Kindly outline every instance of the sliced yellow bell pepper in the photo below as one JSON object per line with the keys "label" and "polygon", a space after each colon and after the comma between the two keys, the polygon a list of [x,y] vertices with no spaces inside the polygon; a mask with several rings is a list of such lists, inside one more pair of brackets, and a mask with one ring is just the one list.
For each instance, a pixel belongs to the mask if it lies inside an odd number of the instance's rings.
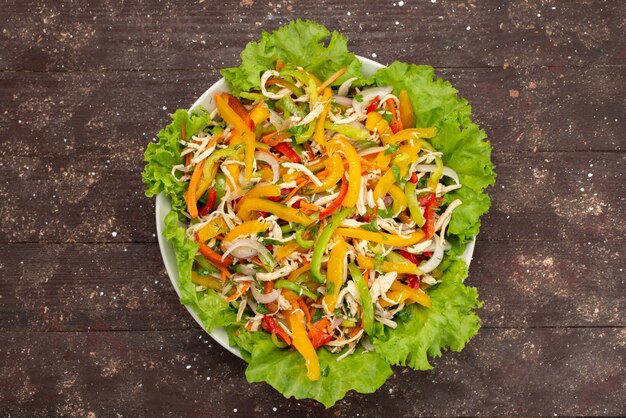
{"label": "sliced yellow bell pepper", "polygon": [[322,97],[322,101],[326,102],[323,111],[317,120],[315,126],[315,130],[313,136],[313,140],[318,143],[322,147],[326,145],[324,123],[327,117],[331,104],[330,100],[332,96],[332,92],[330,88],[326,88]]}
{"label": "sliced yellow bell pepper", "polygon": [[211,276],[200,275],[196,272],[192,270],[192,277],[191,279],[194,284],[206,287],[207,288],[215,290],[221,290],[222,286],[221,282],[217,279]]}
{"label": "sliced yellow bell pepper", "polygon": [[259,198],[249,198],[241,206],[237,214],[238,217],[243,220],[252,220],[253,216],[252,212],[257,211],[269,212],[288,222],[295,222],[307,226],[314,222],[313,220],[297,210],[282,204]]}
{"label": "sliced yellow bell pepper", "polygon": [[[385,295],[388,299],[392,300],[398,304],[405,302],[408,304],[414,302],[426,307],[431,307],[432,305],[429,295],[420,288],[412,288],[395,280],[391,286],[390,291]],[[384,307],[391,306],[392,304],[380,298],[379,303]]]}
{"label": "sliced yellow bell pepper", "polygon": [[377,129],[378,125],[379,122],[383,121],[383,118],[381,114],[377,112],[370,112],[367,116],[366,118],[365,125],[368,130],[373,132],[373,131]]}
{"label": "sliced yellow bell pepper", "polygon": [[395,144],[415,138],[433,138],[437,132],[437,128],[413,128],[402,130],[393,135],[389,142]]}
{"label": "sliced yellow bell pepper", "polygon": [[254,155],[256,142],[254,134],[250,128],[234,110],[229,106],[227,101],[220,95],[216,93],[215,98],[217,108],[220,115],[226,122],[234,127],[241,136],[245,144],[245,179],[248,183],[252,177],[254,162]]}
{"label": "sliced yellow bell pepper", "polygon": [[197,234],[199,240],[203,243],[226,231],[228,228],[226,224],[222,218],[215,218],[207,223],[203,228],[199,230]]}
{"label": "sliced yellow bell pepper", "polygon": [[388,170],[380,179],[376,185],[373,192],[373,198],[375,203],[378,204],[378,200],[384,198],[387,194],[392,185],[395,183],[395,178],[394,174],[392,170]]}
{"label": "sliced yellow bell pepper", "polygon": [[407,208],[407,199],[405,194],[399,187],[394,184],[392,184],[387,193],[392,197],[393,201],[392,205],[392,209],[394,216],[396,216]]}
{"label": "sliced yellow bell pepper", "polygon": [[340,290],[343,285],[343,276],[346,265],[346,258],[347,246],[345,240],[340,236],[338,243],[331,249],[329,259],[327,265],[327,283],[332,283],[332,292],[327,292],[324,298],[324,300],[329,312],[334,312],[337,302]]}
{"label": "sliced yellow bell pepper", "polygon": [[287,243],[286,244],[279,247],[275,250],[275,257],[277,261],[281,261],[283,259],[287,257],[294,252],[300,247],[297,243],[292,241]]}
{"label": "sliced yellow bell pepper", "polygon": [[245,201],[252,198],[265,197],[277,197],[281,195],[281,190],[279,185],[259,185],[248,191],[241,199],[236,206],[237,211]]}
{"label": "sliced yellow bell pepper", "polygon": [[400,274],[408,274],[423,275],[424,273],[414,264],[407,260],[406,262],[396,262],[384,261],[377,266],[374,258],[361,255],[356,255],[357,262],[361,268],[374,269],[384,272],[396,272]]}
{"label": "sliced yellow bell pepper", "polygon": [[437,186],[441,178],[443,171],[444,166],[443,161],[440,157],[436,157],[435,160],[436,167],[436,171],[431,174],[427,182],[427,185],[430,189],[432,193],[436,193]]}
{"label": "sliced yellow bell pepper", "polygon": [[300,308],[294,306],[294,310],[291,310],[288,317],[292,335],[292,344],[305,360],[305,364],[307,371],[307,376],[309,380],[315,381],[319,379],[320,375],[320,369],[319,360],[316,351],[308,337],[305,325],[305,321],[304,314]]}
{"label": "sliced yellow bell pepper", "polygon": [[238,237],[242,235],[255,234],[260,232],[264,232],[270,227],[267,223],[257,220],[253,220],[244,222],[231,230],[224,236],[223,242],[232,242]]}
{"label": "sliced yellow bell pepper", "polygon": [[348,174],[349,178],[348,191],[342,203],[342,207],[354,207],[358,200],[361,187],[361,163],[358,155],[356,151],[348,141],[342,138],[343,139],[335,139],[329,142],[329,152],[342,151],[348,163]]}
{"label": "sliced yellow bell pepper", "polygon": [[414,245],[424,239],[425,236],[423,231],[419,230],[414,232],[407,238],[396,235],[378,232],[367,231],[367,230],[360,228],[353,228],[343,227],[337,229],[336,232],[342,236],[351,238],[362,239],[369,241],[388,245],[401,247]]}
{"label": "sliced yellow bell pepper", "polygon": [[[229,185],[232,192],[237,192],[240,188],[239,178],[240,174],[240,165],[233,163],[225,165],[225,169],[230,175],[230,177],[227,176],[227,181]],[[232,177],[232,181],[231,178],[229,178]]]}
{"label": "sliced yellow bell pepper", "polygon": [[264,105],[264,101],[261,101],[254,107],[250,113],[250,116],[253,121],[255,126],[260,124],[268,119],[270,115],[269,109]]}
{"label": "sliced yellow bell pepper", "polygon": [[312,194],[319,193],[327,190],[336,185],[340,181],[344,174],[344,169],[343,164],[341,158],[338,154],[334,154],[329,157],[326,163],[326,168],[329,172],[326,178],[322,181],[322,185],[318,186],[314,186],[307,189],[305,193]]}
{"label": "sliced yellow bell pepper", "polygon": [[403,127],[411,128],[415,126],[415,120],[411,102],[406,90],[402,90],[399,94],[399,109],[401,122]]}

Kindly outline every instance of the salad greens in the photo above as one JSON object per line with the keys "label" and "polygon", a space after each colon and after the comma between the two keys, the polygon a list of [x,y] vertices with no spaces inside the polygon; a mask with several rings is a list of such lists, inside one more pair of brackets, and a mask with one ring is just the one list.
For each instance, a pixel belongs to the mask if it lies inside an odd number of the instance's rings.
{"label": "salad greens", "polygon": [[[241,101],[247,105],[242,114],[251,113],[249,122],[221,112],[223,122],[206,112],[175,111],[171,123],[157,134],[159,142],[149,144],[145,153],[146,166],[142,175],[148,197],[162,192],[172,201],[172,211],[166,216],[164,235],[172,244],[177,258],[181,302],[192,308],[208,332],[222,325],[248,364],[246,375],[249,382],[267,382],[287,397],[315,399],[330,408],[351,389],[364,394],[376,391],[392,374],[391,365],[407,366],[419,371],[433,368],[428,359],[441,356],[443,350],[460,351],[479,330],[480,322],[473,310],[481,306],[476,289],[462,283],[469,273],[466,263],[457,257],[480,230],[480,217],[488,211],[491,202],[484,189],[496,182],[485,132],[471,120],[471,107],[449,83],[436,77],[432,67],[395,62],[366,79],[361,72],[361,63],[347,48],[347,38],[314,22],[297,20],[248,44],[241,55],[241,66],[221,70],[233,96],[220,97],[222,109],[237,111]],[[199,214],[188,219],[188,189],[193,176],[190,166],[203,164],[204,151],[231,129],[228,122],[243,123],[236,127],[242,138],[232,136],[235,143],[257,138],[255,162],[274,166],[272,151],[282,156],[281,167],[293,169],[311,146],[318,149],[320,129],[344,134],[359,153],[379,147],[376,136],[354,124],[322,123],[329,111],[315,108],[316,85],[296,71],[297,66],[330,85],[335,95],[337,87],[347,83],[354,101],[382,115],[367,121],[393,127],[397,121],[394,102],[375,103],[383,94],[373,97],[374,91],[409,98],[416,128],[437,132],[421,148],[428,165],[440,157],[438,169],[408,164],[400,146],[390,144],[378,154],[390,164],[389,175],[371,174],[378,183],[387,183],[393,204],[374,212],[361,226],[351,231],[336,214],[352,214],[354,210],[340,208],[355,196],[346,178],[317,196],[329,201],[321,211],[305,217],[306,203],[297,215],[277,203],[258,197],[277,198],[275,185],[253,187],[254,197],[246,196],[250,189],[242,191],[245,212],[263,210],[291,222],[279,226],[280,233],[260,221],[247,221],[238,245],[220,247],[236,229],[221,218],[203,218],[215,208],[226,211],[227,200],[237,201],[228,185],[234,182],[233,172],[242,180],[245,172],[225,170],[198,195]],[[422,296],[413,293],[421,288],[418,275],[406,274],[407,284],[392,285],[388,292],[402,295],[408,303],[385,321],[378,316],[386,312],[378,303],[362,307],[369,319],[351,332],[357,322],[345,319],[339,327],[355,341],[347,351],[334,344],[326,329],[314,330],[322,347],[316,350],[319,372],[317,380],[309,379],[311,371],[299,349],[283,348],[291,338],[282,327],[295,318],[286,314],[281,328],[278,317],[267,316],[269,303],[259,302],[276,290],[301,288],[313,315],[308,324],[317,323],[325,315],[314,299],[321,284],[314,278],[328,279],[323,305],[335,303],[342,284],[337,275],[349,269],[338,261],[346,258],[346,243],[341,238],[326,255],[327,245],[317,245],[320,233],[329,242],[333,231],[339,231],[351,246],[372,239],[350,266],[356,301],[367,300],[367,279],[358,268],[379,272],[391,267],[417,273],[430,264],[434,266]],[[397,240],[407,243],[385,245],[381,226],[394,225],[398,210],[419,219],[428,238],[434,234],[436,222],[447,224],[448,230],[435,237],[431,256],[424,256],[407,237]],[[275,256],[297,242],[313,257],[311,273],[304,266],[283,276],[280,288],[263,289],[262,284],[275,281]],[[254,126],[255,110],[262,110],[273,124],[292,113],[300,120],[309,112],[323,120],[292,127],[283,134],[288,142],[259,144],[259,138],[271,138],[261,125]],[[269,110],[261,109],[256,98],[262,98],[268,79],[261,77],[279,63],[286,68],[283,72],[296,100],[266,100]],[[265,263],[261,265],[225,263],[231,256],[254,250]],[[242,315],[246,306],[245,292],[253,292],[257,317],[247,321]],[[330,156],[325,162],[329,178],[341,160]],[[352,152],[347,141],[335,144],[342,156]],[[422,195],[429,182],[446,192]],[[302,111],[300,98],[310,99],[310,110]],[[328,256],[326,274],[321,272],[320,262]],[[281,241],[283,235],[293,234],[293,242]],[[410,179],[410,167],[417,167],[418,175]],[[230,283],[229,274],[237,274],[240,281]],[[348,112],[335,117],[350,117],[352,110],[348,105]],[[405,189],[410,201],[402,206]],[[315,192],[311,184],[302,191]],[[372,325],[372,308],[377,316]],[[443,240],[450,244],[443,251]],[[410,224],[410,216],[401,222]]]}

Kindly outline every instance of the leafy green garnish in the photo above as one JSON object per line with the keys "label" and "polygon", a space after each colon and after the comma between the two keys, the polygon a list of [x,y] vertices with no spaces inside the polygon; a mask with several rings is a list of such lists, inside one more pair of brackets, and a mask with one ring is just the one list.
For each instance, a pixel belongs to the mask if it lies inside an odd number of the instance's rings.
{"label": "leafy green garnish", "polygon": [[[315,75],[319,80],[325,80],[345,66],[348,70],[340,77],[331,84],[336,87],[351,77],[358,77],[352,85],[357,86],[363,83],[363,77],[361,73],[361,64],[354,54],[348,51],[346,38],[337,32],[331,32],[323,26],[311,21],[305,21],[298,19],[280,28],[272,33],[263,32],[259,41],[248,43],[241,55],[242,64],[238,67],[222,69],[221,72],[234,94],[260,88],[260,77],[264,71],[274,68],[276,63],[280,58],[287,67],[295,67],[300,66]],[[328,38],[328,44],[323,43]]]}

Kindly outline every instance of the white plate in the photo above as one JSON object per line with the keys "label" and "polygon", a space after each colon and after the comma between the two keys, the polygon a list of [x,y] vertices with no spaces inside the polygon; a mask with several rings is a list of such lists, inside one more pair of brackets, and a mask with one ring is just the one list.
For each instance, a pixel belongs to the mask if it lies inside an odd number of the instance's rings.
{"label": "white plate", "polygon": [[[177,263],[172,245],[163,237],[162,232],[165,226],[164,221],[165,217],[171,209],[171,204],[168,198],[162,194],[158,194],[156,201],[156,219],[157,233],[160,249],[168,274],[173,286],[180,298],[180,292],[178,280]],[[190,110],[196,110],[201,106],[210,111],[214,109],[214,93],[219,92],[230,91],[223,77],[221,78],[200,96],[193,105]],[[241,355],[237,347],[231,347],[228,342],[228,337],[225,330],[221,327],[218,327],[208,334],[223,347],[235,355],[241,358]],[[356,56],[362,62],[362,71],[365,76],[369,77],[379,69],[384,67],[383,65],[367,58]],[[475,244],[475,240],[469,243],[462,257],[469,265],[471,261]],[[202,323],[191,307],[185,306],[191,315],[204,330]]]}

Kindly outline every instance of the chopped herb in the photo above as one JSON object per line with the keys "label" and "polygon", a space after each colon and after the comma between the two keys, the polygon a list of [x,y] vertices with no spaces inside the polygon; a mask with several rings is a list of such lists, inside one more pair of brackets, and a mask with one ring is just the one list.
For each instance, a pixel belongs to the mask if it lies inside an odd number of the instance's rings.
{"label": "chopped herb", "polygon": [[357,102],[362,103],[364,99],[363,100],[363,95],[361,94],[357,94],[354,98]]}
{"label": "chopped herb", "polygon": [[427,178],[429,176],[423,175],[419,180],[416,185],[417,190],[418,189],[421,189],[426,188]]}
{"label": "chopped herb", "polygon": [[385,113],[383,116],[383,117],[388,123],[392,123],[391,122],[393,118],[391,114],[389,113]]}
{"label": "chopped herb", "polygon": [[314,323],[320,320],[324,317],[324,313],[323,310],[319,309],[314,309],[313,316],[312,314],[311,321]]}
{"label": "chopped herb", "polygon": [[393,214],[393,209],[392,207],[388,207],[383,210],[384,209],[378,209],[378,216],[380,216],[382,218],[393,218],[394,212]]}
{"label": "chopped herb", "polygon": [[269,245],[275,245],[280,246],[284,245],[284,243],[280,241],[274,239],[268,238],[263,238],[262,241],[262,243],[264,246]]}
{"label": "chopped herb", "polygon": [[373,232],[378,232],[377,218],[373,217],[368,224],[362,225],[361,226],[362,229]]}
{"label": "chopped herb", "polygon": [[264,305],[259,303],[256,308],[257,312],[261,314],[264,314],[268,312],[268,310]]}

